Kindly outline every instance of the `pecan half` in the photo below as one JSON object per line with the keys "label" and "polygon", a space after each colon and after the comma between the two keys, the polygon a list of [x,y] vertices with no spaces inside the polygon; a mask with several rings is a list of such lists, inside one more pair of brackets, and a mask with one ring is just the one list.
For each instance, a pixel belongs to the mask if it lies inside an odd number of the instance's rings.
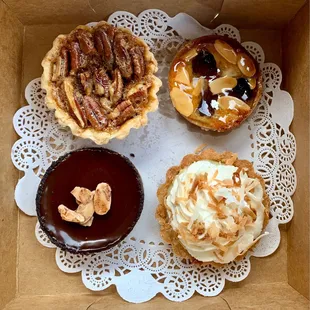
{"label": "pecan half", "polygon": [[102,130],[106,127],[107,123],[107,120],[100,108],[100,106],[99,102],[95,99],[91,97],[85,95],[83,103],[85,108],[87,118],[91,124],[94,129],[98,130]]}
{"label": "pecan half", "polygon": [[111,99],[113,104],[117,103],[122,97],[123,91],[123,82],[121,74],[119,69],[116,68],[113,73],[113,82],[110,89],[111,95],[110,93]]}
{"label": "pecan half", "polygon": [[133,72],[132,63],[131,58],[128,51],[126,47],[127,46],[126,37],[123,33],[119,32],[115,34],[114,45],[115,61],[120,71],[122,76],[127,79],[128,79],[132,76]]}
{"label": "pecan half", "polygon": [[115,118],[112,122],[113,125],[115,126],[119,126],[126,122],[129,119],[133,117],[136,113],[136,112],[133,106],[129,100],[125,100],[118,105],[110,115]]}
{"label": "pecan half", "polygon": [[97,50],[95,50],[93,41],[92,34],[87,31],[82,29],[78,29],[76,32],[76,36],[79,42],[80,47],[83,53],[84,53],[87,55],[95,52]]}
{"label": "pecan half", "polygon": [[102,96],[109,97],[110,81],[109,77],[105,71],[104,69],[96,69],[94,73],[95,91],[96,94],[100,96]]}
{"label": "pecan half", "polygon": [[79,74],[81,84],[82,84],[84,90],[86,95],[90,95],[92,93],[93,87],[93,81],[91,73],[88,71],[87,71]]}
{"label": "pecan half", "polygon": [[113,44],[113,43],[116,29],[117,28],[108,24],[104,24],[106,25],[102,25],[101,27],[106,33],[111,43]]}
{"label": "pecan half", "polygon": [[101,97],[100,100],[100,105],[106,113],[108,113],[112,112],[112,102],[108,99],[104,97]]}
{"label": "pecan half", "polygon": [[94,196],[94,208],[95,212],[99,215],[103,215],[107,213],[110,209],[111,205],[111,187],[106,183],[101,183],[97,185]]}
{"label": "pecan half", "polygon": [[101,28],[100,28],[96,30],[94,35],[95,43],[96,48],[100,55],[102,55],[105,63],[108,70],[112,70],[113,65],[114,61],[114,57],[111,43],[106,32]]}
{"label": "pecan half", "polygon": [[73,79],[69,77],[64,79],[64,90],[69,104],[70,110],[73,115],[77,121],[78,125],[83,128],[87,126],[84,107],[83,108],[83,104],[81,101],[81,95],[77,92],[75,92],[73,84]]}
{"label": "pecan half", "polygon": [[85,67],[87,63],[85,55],[83,54],[81,50],[78,42],[74,41],[73,41],[69,43],[69,49],[71,61],[71,69],[74,74],[79,68],[81,68]]}
{"label": "pecan half", "polygon": [[138,79],[140,79],[144,76],[145,72],[144,52],[144,49],[145,48],[136,46],[137,47],[132,47],[129,51],[132,60],[134,71],[135,77]]}
{"label": "pecan half", "polygon": [[142,86],[133,92],[129,92],[127,98],[136,106],[144,104],[147,102],[148,96],[147,90],[146,86]]}
{"label": "pecan half", "polygon": [[53,72],[52,81],[56,82],[59,78],[63,78],[67,76],[68,75],[69,67],[69,54],[67,48],[63,47],[60,52],[60,55],[57,57],[56,62],[54,65]]}

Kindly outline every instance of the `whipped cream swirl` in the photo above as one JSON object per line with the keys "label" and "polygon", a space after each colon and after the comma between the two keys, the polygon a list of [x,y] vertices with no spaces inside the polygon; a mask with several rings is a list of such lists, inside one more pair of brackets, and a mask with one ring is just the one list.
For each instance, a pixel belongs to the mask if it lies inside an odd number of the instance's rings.
{"label": "whipped cream swirl", "polygon": [[203,262],[214,262],[223,264],[231,262],[238,256],[244,254],[256,241],[266,234],[261,234],[263,229],[265,214],[265,208],[263,204],[263,189],[259,179],[249,178],[245,170],[239,171],[237,167],[208,160],[201,160],[194,163],[180,171],[172,183],[165,201],[171,226],[178,234],[179,240],[192,257]]}

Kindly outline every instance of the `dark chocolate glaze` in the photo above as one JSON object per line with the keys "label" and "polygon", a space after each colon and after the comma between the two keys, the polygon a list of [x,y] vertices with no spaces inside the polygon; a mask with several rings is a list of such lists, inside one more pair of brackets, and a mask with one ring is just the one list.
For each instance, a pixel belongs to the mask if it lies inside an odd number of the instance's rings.
{"label": "dark chocolate glaze", "polygon": [[[73,253],[87,254],[111,248],[126,237],[132,230],[139,218],[143,208],[144,196],[142,180],[137,170],[127,158],[113,151],[101,148],[90,148],[71,152],[60,158],[48,168],[39,186],[36,199],[37,215],[42,229],[56,246]],[[75,199],[70,193],[75,186],[85,187],[91,190],[95,190],[97,183],[106,182],[112,187],[112,202],[110,211],[102,216],[95,214],[92,226],[84,227],[76,223],[72,223],[62,220],[58,210],[58,205],[63,204],[74,211],[77,207]]]}

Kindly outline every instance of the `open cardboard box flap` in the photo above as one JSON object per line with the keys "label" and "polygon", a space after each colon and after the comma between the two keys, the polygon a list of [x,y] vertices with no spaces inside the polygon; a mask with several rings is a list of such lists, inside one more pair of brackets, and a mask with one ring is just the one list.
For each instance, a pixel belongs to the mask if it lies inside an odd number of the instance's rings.
{"label": "open cardboard box flap", "polygon": [[[0,76],[1,136],[0,189],[2,193],[0,207],[0,309],[101,309],[106,308],[119,309],[134,307],[148,309],[168,308],[173,305],[163,297],[158,296],[146,304],[138,305],[128,304],[119,297],[114,287],[98,293],[92,293],[83,286],[79,274],[63,274],[56,265],[52,251],[39,245],[34,236],[35,218],[29,217],[18,211],[14,201],[14,189],[18,179],[18,173],[11,163],[10,150],[17,137],[12,126],[12,118],[15,112],[20,106],[25,104],[24,89],[28,82],[41,75],[41,60],[52,44],[53,39],[60,33],[67,33],[79,24],[104,19],[116,10],[126,10],[136,14],[145,9],[154,7],[154,3],[150,0],[129,2],[124,0],[108,1],[93,0],[39,1],[5,0],[6,4],[0,0],[0,48],[1,72]],[[298,150],[295,166],[298,177],[298,187],[294,196],[295,208],[295,216],[291,223],[281,229],[282,238],[280,248],[268,258],[252,258],[252,269],[248,278],[240,283],[227,283],[225,289],[218,297],[206,298],[196,295],[188,301],[172,306],[187,307],[194,309],[236,309],[245,308],[308,309],[309,288],[309,110],[309,3],[302,0],[290,1],[271,0],[267,1],[246,0],[248,1],[225,0],[222,10],[214,25],[230,23],[240,28],[242,39],[255,41],[263,47],[266,55],[266,61],[274,62],[282,68],[284,81],[282,87],[291,93],[295,103],[295,117],[291,128],[297,140]],[[172,16],[182,11],[191,15],[204,24],[208,22],[205,17],[206,2],[201,0],[170,2],[158,0],[155,5]]]}

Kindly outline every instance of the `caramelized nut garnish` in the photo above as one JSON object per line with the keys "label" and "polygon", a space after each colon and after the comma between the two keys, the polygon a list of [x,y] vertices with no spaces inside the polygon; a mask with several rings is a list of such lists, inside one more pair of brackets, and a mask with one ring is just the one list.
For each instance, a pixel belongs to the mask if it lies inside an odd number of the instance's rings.
{"label": "caramelized nut garnish", "polygon": [[113,81],[112,86],[110,89],[110,93],[111,99],[113,104],[117,103],[122,97],[123,91],[123,82],[121,74],[119,69],[116,68],[113,73]]}
{"label": "caramelized nut garnish", "polygon": [[256,68],[254,63],[250,57],[247,54],[243,53],[239,53],[238,56],[238,66],[240,70],[244,75],[248,77],[252,77],[256,72]]}
{"label": "caramelized nut garnish", "polygon": [[202,94],[202,90],[204,89],[205,84],[205,80],[203,78],[199,78],[199,79],[196,85],[193,90],[192,95],[195,96],[200,96]]}
{"label": "caramelized nut garnish", "polygon": [[95,43],[95,45],[97,50],[101,56],[102,56],[108,70],[111,70],[113,66],[114,60],[114,55],[112,49],[111,43],[106,32],[102,29],[100,28],[95,31],[94,37]]}
{"label": "caramelized nut garnish", "polygon": [[126,47],[126,42],[124,33],[119,32],[115,34],[114,43],[114,47],[115,61],[120,71],[122,76],[127,79],[128,79],[132,76],[133,72],[132,63],[131,58],[128,51]]}
{"label": "caramelized nut garnish", "polygon": [[95,99],[89,96],[85,96],[84,99],[83,103],[85,108],[87,118],[95,130],[102,130],[106,127],[107,123],[107,120],[100,108],[100,103]]}
{"label": "caramelized nut garnish", "polygon": [[94,45],[91,33],[90,33],[87,31],[82,29],[78,29],[76,33],[76,36],[79,42],[80,47],[83,53],[88,54],[94,53],[95,51]]}
{"label": "caramelized nut garnish", "polygon": [[248,78],[248,82],[250,86],[251,91],[252,90],[255,89],[256,85],[256,78]]}
{"label": "caramelized nut garnish", "polygon": [[180,89],[176,87],[175,87],[171,90],[170,94],[173,104],[177,110],[178,112],[187,117],[191,115],[192,114],[194,109],[192,101],[190,97],[184,92]]}
{"label": "caramelized nut garnish", "polygon": [[79,223],[83,223],[85,220],[84,216],[82,214],[75,212],[77,211],[72,210],[61,204],[61,205],[58,206],[58,210],[60,214],[62,219],[69,222]]}
{"label": "caramelized nut garnish", "polygon": [[64,87],[65,93],[67,97],[70,108],[70,109],[76,118],[79,124],[82,128],[85,128],[87,124],[86,123],[83,114],[83,110],[81,110],[81,106],[79,104],[76,99],[79,99],[74,96],[74,90],[73,82],[72,78],[69,77],[64,79]]}
{"label": "caramelized nut garnish", "polygon": [[129,50],[130,56],[131,56],[134,70],[134,75],[135,73],[136,78],[140,79],[144,76],[145,72],[144,53],[144,48],[142,47],[133,47]]}
{"label": "caramelized nut garnish", "polygon": [[230,89],[234,88],[237,84],[237,79],[236,79],[232,77],[224,76],[226,77],[221,77],[214,80],[210,82],[209,86],[211,91],[213,94],[217,94],[225,92],[226,89]]}
{"label": "caramelized nut garnish", "polygon": [[233,48],[227,43],[221,40],[216,40],[214,44],[214,46],[217,52],[225,59],[229,62],[233,64],[236,64],[237,62],[237,55]]}
{"label": "caramelized nut garnish", "polygon": [[93,87],[93,82],[91,73],[88,71],[87,71],[79,74],[81,83],[84,89],[86,95],[90,95],[92,93]]}
{"label": "caramelized nut garnish", "polygon": [[186,61],[189,61],[198,55],[198,53],[196,49],[193,49],[189,50],[185,55],[184,54],[182,58]]}
{"label": "caramelized nut garnish", "polygon": [[111,114],[115,118],[112,123],[113,125],[118,126],[119,126],[126,122],[126,121],[134,116],[136,112],[133,106],[129,100],[124,100],[126,101],[121,102]]}
{"label": "caramelized nut garnish", "polygon": [[94,72],[95,89],[96,95],[97,93],[100,97],[101,96],[109,97],[110,81],[109,77],[105,71],[104,69],[98,69]]}
{"label": "caramelized nut garnish", "polygon": [[177,70],[175,78],[175,81],[179,83],[183,84],[187,86],[190,86],[191,84],[189,73],[185,67],[185,64],[181,62],[177,65]]}
{"label": "caramelized nut garnish", "polygon": [[219,106],[223,109],[236,110],[240,110],[246,112],[250,111],[250,108],[246,103],[239,99],[235,97],[231,96],[222,96],[224,97],[219,97],[218,100]]}
{"label": "caramelized nut garnish", "polygon": [[111,187],[106,183],[101,183],[97,185],[94,196],[94,208],[95,212],[99,215],[103,215],[107,213],[110,209],[111,203]]}
{"label": "caramelized nut garnish", "polygon": [[92,192],[86,188],[82,187],[75,187],[71,192],[71,193],[74,197],[76,200],[77,204],[86,204],[92,200],[93,196]]}
{"label": "caramelized nut garnish", "polygon": [[68,51],[67,49],[63,47],[60,52],[60,54],[57,58],[56,62],[54,65],[53,72],[52,81],[57,81],[58,77],[62,78],[67,76],[69,67]]}

